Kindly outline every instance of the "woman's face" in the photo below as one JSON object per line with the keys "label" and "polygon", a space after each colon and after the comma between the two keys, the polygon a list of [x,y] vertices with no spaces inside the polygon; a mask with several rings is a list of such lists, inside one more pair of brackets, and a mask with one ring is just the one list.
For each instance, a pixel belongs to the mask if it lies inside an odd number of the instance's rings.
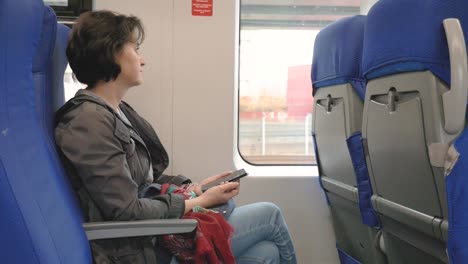
{"label": "woman's face", "polygon": [[138,52],[139,46],[136,42],[130,41],[125,44],[120,52],[116,57],[116,62],[121,66],[121,72],[116,80],[122,82],[126,86],[130,88],[131,87],[139,85],[143,83],[142,69],[145,64],[143,59]]}

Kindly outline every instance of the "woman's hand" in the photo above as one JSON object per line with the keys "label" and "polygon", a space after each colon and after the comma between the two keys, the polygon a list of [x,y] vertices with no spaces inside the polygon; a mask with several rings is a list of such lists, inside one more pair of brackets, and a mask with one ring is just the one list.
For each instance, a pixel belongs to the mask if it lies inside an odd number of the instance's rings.
{"label": "woman's hand", "polygon": [[214,207],[214,206],[225,203],[230,199],[239,194],[240,186],[239,180],[231,182],[225,182],[217,186],[212,187],[204,192],[202,192],[202,186],[204,185],[225,177],[232,173],[232,171],[227,171],[220,174],[209,177],[203,180],[201,183],[190,188],[189,191],[194,191],[198,197],[185,201],[185,213],[192,210],[196,206],[200,206],[206,208]]}
{"label": "woman's hand", "polygon": [[207,208],[209,208],[221,204],[228,202],[228,200],[234,197],[239,194],[239,182],[227,182],[211,188],[205,191],[199,198],[201,198],[201,203],[205,206],[201,206]]}
{"label": "woman's hand", "polygon": [[204,208],[208,208],[213,207],[220,204],[226,203],[230,199],[239,194],[239,182],[227,182],[211,188],[206,191],[199,196],[193,199],[185,200],[185,213],[191,210],[196,206],[200,206]]}
{"label": "woman's hand", "polygon": [[227,176],[233,172],[231,171],[227,171],[220,174],[209,177],[203,180],[200,184],[196,185],[190,190],[188,191],[193,191],[198,195],[196,196],[200,196],[203,194],[202,190],[202,186],[206,184],[208,184],[214,181]]}

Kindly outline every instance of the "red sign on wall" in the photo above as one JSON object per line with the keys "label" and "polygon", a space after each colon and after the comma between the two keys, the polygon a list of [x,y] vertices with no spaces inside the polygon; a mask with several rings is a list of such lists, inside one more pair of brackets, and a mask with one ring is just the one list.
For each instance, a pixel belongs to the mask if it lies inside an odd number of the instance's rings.
{"label": "red sign on wall", "polygon": [[213,0],[192,0],[192,16],[213,16]]}

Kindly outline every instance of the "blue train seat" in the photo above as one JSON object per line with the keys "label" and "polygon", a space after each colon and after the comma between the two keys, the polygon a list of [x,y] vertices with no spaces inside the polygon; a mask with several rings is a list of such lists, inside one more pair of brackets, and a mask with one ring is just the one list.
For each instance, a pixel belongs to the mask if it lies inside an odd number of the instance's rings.
{"label": "blue train seat", "polygon": [[[320,31],[315,40],[312,68],[312,80],[314,92],[313,131],[321,183],[326,193],[330,206],[340,259],[344,264],[351,260],[356,261],[351,263],[386,263],[384,255],[374,246],[377,240],[379,223],[375,213],[370,206],[370,187],[360,137],[364,96],[365,92],[365,82],[360,70],[364,28],[366,16],[356,16],[339,20],[329,25]],[[364,180],[358,178],[354,168],[358,163],[364,166],[364,174],[358,173]]]}
{"label": "blue train seat", "polygon": [[465,128],[463,132],[455,141],[449,149],[446,159],[445,167],[446,183],[448,207],[448,212],[449,228],[447,236],[447,250],[449,257],[450,263],[458,264],[461,263],[468,263],[468,244],[466,240],[468,236],[467,232],[468,220],[468,215],[466,211],[468,204],[468,196],[465,191],[468,190],[468,180],[466,176],[468,169],[468,162],[467,158],[468,154],[468,129]]}
{"label": "blue train seat", "polygon": [[67,67],[68,63],[67,57],[65,55],[68,41],[68,37],[70,30],[68,26],[58,23],[57,28],[55,46],[52,59],[51,78],[51,86],[53,90],[50,94],[53,95],[49,99],[51,100],[49,104],[51,113],[55,113],[65,102],[64,73]]}
{"label": "blue train seat", "polygon": [[[389,263],[448,263],[446,248],[449,214],[447,205],[444,166],[449,146],[464,128],[468,81],[466,59],[466,46],[460,25],[468,33],[468,22],[465,11],[468,7],[468,2],[461,0],[380,0],[369,10],[364,39],[362,70],[368,82],[365,99],[363,122],[363,141],[374,193],[372,203],[379,214],[383,224],[383,234]],[[453,17],[460,20],[445,20]]]}
{"label": "blue train seat", "polygon": [[155,220],[128,222],[83,223],[79,207],[58,159],[52,135],[53,111],[63,103],[63,73],[66,63],[64,50],[67,42],[67,29],[57,25],[55,13],[40,0],[0,1],[0,33],[3,37],[0,42],[0,212],[0,262],[5,263],[51,264],[58,263],[92,263],[88,240],[110,238],[185,232],[192,231],[196,226],[196,221],[176,220]]}
{"label": "blue train seat", "polygon": [[0,34],[7,37],[0,40],[0,52],[2,61],[0,65],[0,178],[0,207],[2,212],[0,244],[2,248],[0,258],[10,263],[91,263],[87,239],[83,231],[79,209],[75,204],[74,197],[60,167],[53,142],[50,137],[52,112],[48,110],[46,88],[50,86],[50,75],[51,59],[54,47],[57,21],[54,12],[40,1],[17,0],[19,1],[1,1],[0,6]]}

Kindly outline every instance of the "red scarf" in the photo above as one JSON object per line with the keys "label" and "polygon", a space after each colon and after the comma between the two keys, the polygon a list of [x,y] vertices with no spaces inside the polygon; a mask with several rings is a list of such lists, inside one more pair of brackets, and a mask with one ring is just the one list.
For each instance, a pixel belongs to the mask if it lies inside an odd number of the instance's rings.
{"label": "red scarf", "polygon": [[[198,224],[195,232],[182,234],[166,235],[163,236],[164,245],[178,260],[181,264],[190,263],[200,264],[211,263],[235,264],[235,260],[231,248],[230,239],[234,231],[233,227],[225,220],[223,216],[210,210],[203,212],[189,212],[184,215],[182,219],[196,219]],[[187,200],[190,196],[185,189],[172,186],[163,183],[161,193],[163,194],[167,193],[169,188],[174,190],[170,193],[175,193],[184,194]]]}

